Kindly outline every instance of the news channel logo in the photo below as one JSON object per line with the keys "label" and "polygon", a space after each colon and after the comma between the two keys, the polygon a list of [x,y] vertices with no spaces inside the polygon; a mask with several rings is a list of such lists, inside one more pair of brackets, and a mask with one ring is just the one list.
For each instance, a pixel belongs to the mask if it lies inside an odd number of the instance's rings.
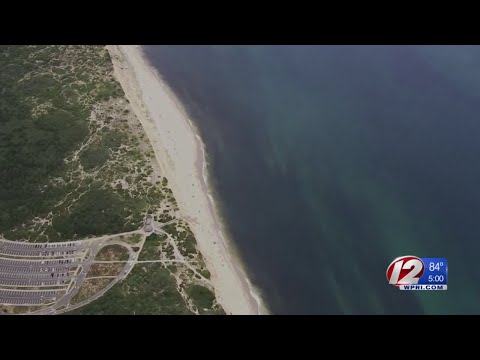
{"label": "news channel logo", "polygon": [[448,263],[446,258],[421,258],[409,255],[399,257],[393,260],[387,269],[386,274],[389,284],[396,286],[401,290],[425,290],[430,291],[447,290],[447,285]]}

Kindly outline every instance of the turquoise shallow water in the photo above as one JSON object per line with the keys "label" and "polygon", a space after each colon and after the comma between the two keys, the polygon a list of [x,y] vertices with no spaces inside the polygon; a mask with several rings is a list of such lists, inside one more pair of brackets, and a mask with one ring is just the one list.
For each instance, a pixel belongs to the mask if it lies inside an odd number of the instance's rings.
{"label": "turquoise shallow water", "polygon": [[[145,46],[146,54],[186,106],[206,142],[212,176],[224,217],[255,284],[260,287],[264,298],[272,312],[282,314],[449,314],[479,313],[480,272],[476,261],[480,248],[480,164],[480,48],[473,46]],[[402,292],[388,285],[385,276],[386,267],[395,257],[409,254],[425,257],[446,257],[449,261],[449,289],[444,292]]]}

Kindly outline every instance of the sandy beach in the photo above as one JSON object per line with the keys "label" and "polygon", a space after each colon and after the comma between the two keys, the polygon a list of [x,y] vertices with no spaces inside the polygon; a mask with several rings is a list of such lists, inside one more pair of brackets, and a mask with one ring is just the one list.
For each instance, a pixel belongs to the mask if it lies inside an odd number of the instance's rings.
{"label": "sandy beach", "polygon": [[193,124],[187,116],[179,101],[142,54],[141,46],[125,45],[110,45],[108,49],[112,58],[116,76],[142,125],[154,149],[157,160],[163,173],[168,180],[179,207],[182,218],[188,221],[197,240],[199,248],[207,264],[218,300],[228,314],[262,314],[266,312],[250,284],[243,268],[235,253],[234,247],[227,239],[217,212],[208,184],[204,145]]}

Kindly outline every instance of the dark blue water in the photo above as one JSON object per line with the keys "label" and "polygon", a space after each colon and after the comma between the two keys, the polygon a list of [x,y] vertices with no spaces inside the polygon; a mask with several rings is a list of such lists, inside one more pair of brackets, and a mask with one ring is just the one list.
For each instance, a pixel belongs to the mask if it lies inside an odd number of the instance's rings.
{"label": "dark blue water", "polygon": [[[200,129],[207,148],[212,176],[224,217],[255,284],[261,288],[264,299],[274,314],[440,314],[480,313],[480,272],[477,263],[480,245],[480,47],[461,46],[145,46],[147,55],[181,100]],[[409,254],[425,257],[446,257],[449,261],[449,289],[442,292],[402,292],[386,283],[385,269],[395,257]]]}

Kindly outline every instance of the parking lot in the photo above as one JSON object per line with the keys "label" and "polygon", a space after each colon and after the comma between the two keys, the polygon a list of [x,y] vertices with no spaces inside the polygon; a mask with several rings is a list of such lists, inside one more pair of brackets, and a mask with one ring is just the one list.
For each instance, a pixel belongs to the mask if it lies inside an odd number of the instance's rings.
{"label": "parking lot", "polygon": [[[122,236],[131,236],[131,234],[143,234],[143,229],[140,231],[130,232],[61,243],[32,243],[11,241],[0,238],[0,307],[4,314],[9,306],[20,307],[29,307],[28,314],[56,314],[84,305],[102,295],[118,282],[126,277],[133,266],[130,262],[135,261],[135,252],[128,243],[121,241]],[[99,250],[110,245],[118,245],[123,246],[129,251],[129,257],[125,261],[124,268],[116,277],[101,273],[89,272],[92,265],[97,262],[102,263],[106,262],[95,258]],[[107,287],[101,289],[93,296],[80,302],[76,301],[71,302],[82,288],[88,275],[88,279],[108,278],[112,280]],[[124,261],[111,261],[114,263]]]}
{"label": "parking lot", "polygon": [[54,250],[61,249],[86,248],[81,242],[55,243],[44,243],[40,244],[32,243],[20,242],[6,241],[0,240],[0,249],[10,249],[25,250],[29,250],[56,249]]}
{"label": "parking lot", "polygon": [[50,287],[59,286],[67,286],[71,279],[51,280],[26,279],[0,279],[1,285],[18,286],[30,286],[39,287],[46,286]]}
{"label": "parking lot", "polygon": [[75,271],[81,262],[81,259],[70,260],[42,261],[21,261],[3,258],[0,257],[0,273],[34,274],[37,273],[49,273],[68,272]]}
{"label": "parking lot", "polygon": [[74,257],[88,246],[79,242],[57,243],[49,243],[39,244],[19,242],[1,241],[0,239],[0,254],[15,257]]}
{"label": "parking lot", "polygon": [[5,305],[39,306],[56,302],[66,295],[71,283],[80,277],[84,277],[83,270],[88,247],[86,243],[77,242],[40,244],[13,242],[0,240],[0,304]]}
{"label": "parking lot", "polygon": [[4,304],[15,305],[38,305],[47,304],[56,301],[58,297],[62,296],[65,292],[65,290],[48,290],[44,291],[30,290],[12,290],[0,289],[0,303]]}
{"label": "parking lot", "polygon": [[41,259],[23,259],[1,258],[2,254],[0,252],[0,266],[13,267],[19,268],[24,267],[35,267],[42,268],[47,266],[51,266],[51,267],[55,266],[59,267],[64,266],[70,266],[68,267],[78,266],[79,263],[82,262],[82,258],[80,257],[64,259],[45,260]]}

